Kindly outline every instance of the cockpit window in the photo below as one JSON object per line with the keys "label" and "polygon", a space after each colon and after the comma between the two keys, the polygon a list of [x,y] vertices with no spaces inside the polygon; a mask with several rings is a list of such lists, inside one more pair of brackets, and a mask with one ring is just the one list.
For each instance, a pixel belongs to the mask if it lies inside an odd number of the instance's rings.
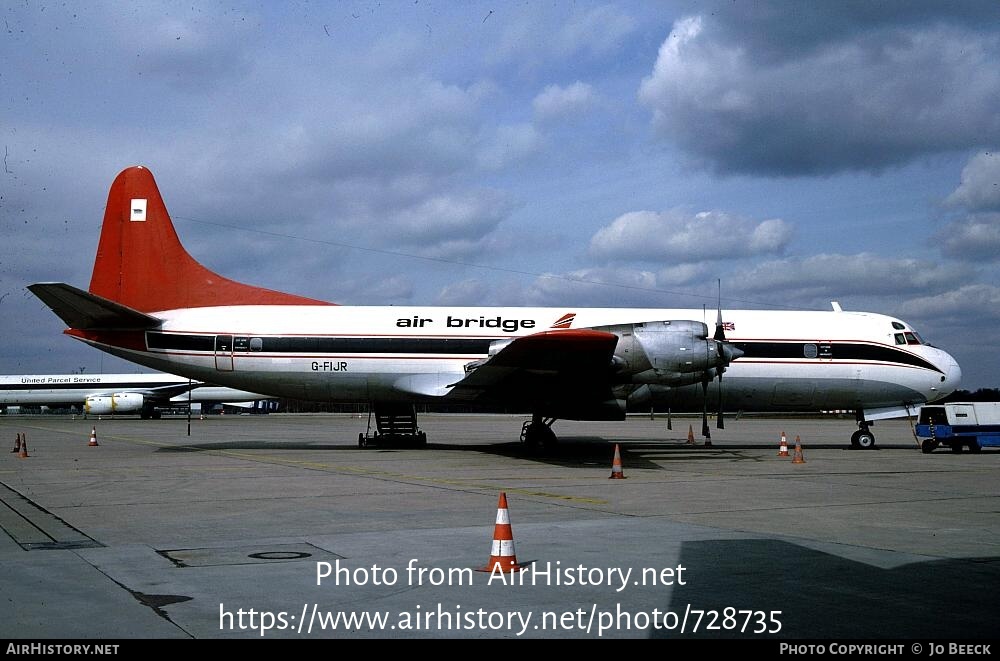
{"label": "cockpit window", "polygon": [[893,328],[901,332],[897,332],[893,334],[895,345],[924,345],[930,347],[934,346],[923,339],[919,333],[914,330],[907,330],[905,325],[897,321],[891,321]]}

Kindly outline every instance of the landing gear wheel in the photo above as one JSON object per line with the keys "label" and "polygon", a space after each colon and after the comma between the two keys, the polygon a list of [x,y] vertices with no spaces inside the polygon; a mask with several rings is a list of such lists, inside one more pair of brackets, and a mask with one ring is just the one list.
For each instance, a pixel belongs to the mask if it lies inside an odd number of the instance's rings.
{"label": "landing gear wheel", "polygon": [[930,439],[924,439],[921,444],[921,451],[926,454],[932,453],[938,446],[938,442],[934,440]]}
{"label": "landing gear wheel", "polygon": [[968,443],[968,448],[971,453],[977,453],[981,452],[981,446],[977,440],[973,440]]}
{"label": "landing gear wheel", "polygon": [[852,447],[856,449],[873,449],[875,446],[875,437],[873,433],[867,430],[862,429],[857,431],[852,435],[851,440]]}
{"label": "landing gear wheel", "polygon": [[365,448],[367,445],[367,440],[364,433],[359,433],[358,443],[358,447],[361,448]]}
{"label": "landing gear wheel", "polygon": [[962,442],[951,442],[950,447],[952,452],[957,454],[962,452]]}
{"label": "landing gear wheel", "polygon": [[525,424],[522,430],[521,439],[528,447],[543,447],[549,450],[556,445],[557,440],[555,435],[550,426],[542,422],[531,422]]}
{"label": "landing gear wheel", "polygon": [[427,443],[427,437],[425,432],[420,432],[416,437],[416,447],[426,447]]}

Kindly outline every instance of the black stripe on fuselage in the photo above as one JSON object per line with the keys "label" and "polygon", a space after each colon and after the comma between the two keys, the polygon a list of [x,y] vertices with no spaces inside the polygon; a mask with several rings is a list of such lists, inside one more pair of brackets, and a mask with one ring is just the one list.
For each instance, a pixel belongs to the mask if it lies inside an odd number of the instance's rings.
{"label": "black stripe on fuselage", "polygon": [[152,349],[169,350],[213,352],[215,348],[215,335],[202,335],[147,332],[146,336],[147,348]]}
{"label": "black stripe on fuselage", "polygon": [[[362,337],[316,337],[244,336],[234,335],[235,355],[252,355],[256,353],[279,354],[285,353],[304,354],[397,354],[486,355],[491,343],[504,338]],[[900,364],[941,372],[941,370],[919,356],[885,345],[851,342],[779,342],[735,341],[733,345],[742,350],[747,359],[775,359],[861,361]],[[187,334],[158,332],[147,332],[147,345],[150,350],[214,352],[216,335]]]}
{"label": "black stripe on fuselage", "polygon": [[[235,347],[246,346],[246,350],[236,349],[235,354],[275,353],[332,354],[437,354],[482,355],[487,353],[494,339],[448,338],[415,338],[397,337],[389,338],[341,337],[276,337],[234,336]],[[214,351],[215,335],[196,335],[149,332],[147,336],[148,349],[192,351]],[[249,339],[260,340],[260,344],[249,343]],[[239,342],[241,338],[248,342]]]}
{"label": "black stripe on fuselage", "polygon": [[820,359],[825,360],[878,362],[908,365],[943,373],[941,369],[917,355],[884,345],[857,343],[819,342],[812,343],[802,342],[732,342],[736,347],[744,351],[744,358],[759,359]]}

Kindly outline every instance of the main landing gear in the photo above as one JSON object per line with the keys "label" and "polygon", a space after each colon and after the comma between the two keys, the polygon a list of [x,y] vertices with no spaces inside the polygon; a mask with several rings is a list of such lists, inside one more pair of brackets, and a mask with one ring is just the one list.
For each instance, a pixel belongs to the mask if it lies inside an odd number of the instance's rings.
{"label": "main landing gear", "polygon": [[551,426],[557,418],[545,418],[540,414],[536,413],[532,415],[532,420],[523,424],[520,438],[521,442],[530,447],[542,447],[546,449],[551,449],[556,445],[557,441],[556,434],[552,431]]}

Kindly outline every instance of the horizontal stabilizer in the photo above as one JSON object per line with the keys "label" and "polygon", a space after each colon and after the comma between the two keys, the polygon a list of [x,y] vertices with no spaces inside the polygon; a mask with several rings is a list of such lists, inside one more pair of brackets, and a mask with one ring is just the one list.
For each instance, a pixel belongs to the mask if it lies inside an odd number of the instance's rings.
{"label": "horizontal stabilizer", "polygon": [[27,287],[31,291],[48,306],[71,328],[82,330],[106,329],[123,330],[134,330],[156,328],[161,325],[161,320],[107,299],[64,283],[36,283]]}

